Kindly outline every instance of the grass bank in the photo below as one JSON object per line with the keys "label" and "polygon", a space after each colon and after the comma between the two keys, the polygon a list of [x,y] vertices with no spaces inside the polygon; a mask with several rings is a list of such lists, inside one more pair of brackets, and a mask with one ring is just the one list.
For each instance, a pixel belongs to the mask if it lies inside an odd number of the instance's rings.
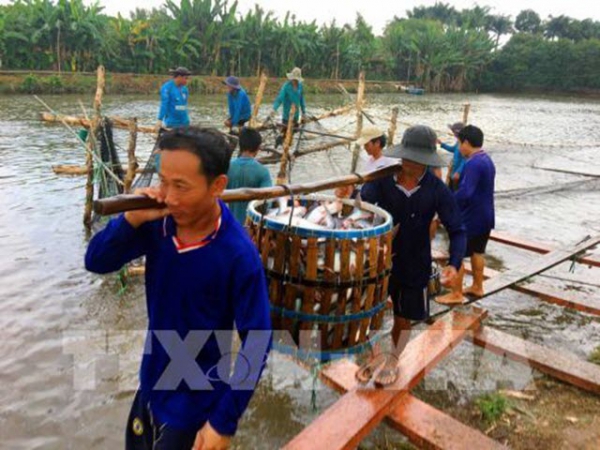
{"label": "grass bank", "polygon": [[[72,93],[93,95],[96,88],[96,73],[69,73],[43,72],[0,72],[0,94],[65,94]],[[107,73],[105,94],[137,94],[156,95],[161,85],[169,79],[169,75],[150,75],[111,73]],[[340,84],[350,93],[356,92],[358,85],[358,80],[330,80],[308,79],[304,82],[305,92],[317,94],[340,93]],[[191,93],[209,94],[222,93],[227,91],[222,83],[223,77],[203,76],[193,76],[188,84]],[[379,93],[399,92],[399,82],[379,81],[366,81],[366,92]],[[260,80],[256,77],[241,78],[241,82],[244,87],[251,95],[256,93]],[[275,94],[285,80],[281,78],[270,77],[266,87],[267,94]]]}

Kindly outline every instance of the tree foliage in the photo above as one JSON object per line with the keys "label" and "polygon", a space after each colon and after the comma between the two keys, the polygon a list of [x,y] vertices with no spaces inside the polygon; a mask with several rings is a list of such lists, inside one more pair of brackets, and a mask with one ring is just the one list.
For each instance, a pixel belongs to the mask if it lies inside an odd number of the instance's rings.
{"label": "tree foliage", "polygon": [[183,65],[200,74],[254,76],[264,70],[273,75],[282,75],[295,66],[301,67],[308,76],[316,78],[355,78],[362,69],[373,79],[406,80],[432,91],[447,91],[483,88],[549,87],[553,88],[598,87],[599,59],[600,23],[590,19],[576,20],[563,15],[542,20],[536,12],[529,9],[521,11],[514,20],[508,16],[493,14],[489,7],[476,6],[458,11],[448,3],[438,2],[431,6],[420,6],[406,12],[406,18],[393,17],[381,36],[376,36],[370,24],[358,13],[353,24],[338,24],[334,21],[320,26],[315,22],[300,21],[290,12],[280,19],[258,5],[244,14],[239,13],[237,0],[165,0],[161,7],[153,9],[137,9],[127,17],[106,15],[98,1],[90,3],[82,0],[14,0],[8,5],[0,6],[0,66],[5,69],[29,70],[92,71],[100,63],[112,72],[163,73],[174,66]]}

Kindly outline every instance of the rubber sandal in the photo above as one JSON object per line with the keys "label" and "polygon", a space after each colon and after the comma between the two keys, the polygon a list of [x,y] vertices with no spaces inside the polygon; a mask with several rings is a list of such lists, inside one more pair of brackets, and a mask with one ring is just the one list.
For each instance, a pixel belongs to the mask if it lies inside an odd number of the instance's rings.
{"label": "rubber sandal", "polygon": [[355,374],[355,377],[359,383],[364,384],[368,383],[373,376],[374,376],[378,369],[384,365],[386,361],[386,355],[379,354],[364,364],[359,367]]}

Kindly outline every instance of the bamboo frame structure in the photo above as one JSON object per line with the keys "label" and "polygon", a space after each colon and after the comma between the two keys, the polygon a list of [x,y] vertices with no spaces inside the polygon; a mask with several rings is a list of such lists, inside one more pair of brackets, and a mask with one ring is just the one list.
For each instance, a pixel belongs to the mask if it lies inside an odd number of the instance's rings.
{"label": "bamboo frame structure", "polygon": [[93,204],[94,198],[94,166],[93,155],[96,151],[96,136],[100,123],[102,119],[101,114],[102,98],[105,86],[105,71],[104,66],[99,66],[97,70],[97,87],[94,102],[94,117],[91,122],[87,145],[89,150],[86,154],[86,167],[87,171],[86,190],[85,205],[83,221],[87,229],[91,228]]}

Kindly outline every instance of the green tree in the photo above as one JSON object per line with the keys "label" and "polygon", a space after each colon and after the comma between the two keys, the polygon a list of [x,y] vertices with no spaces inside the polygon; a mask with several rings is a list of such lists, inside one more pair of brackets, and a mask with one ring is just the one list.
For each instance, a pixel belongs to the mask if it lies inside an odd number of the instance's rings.
{"label": "green tree", "polygon": [[528,9],[520,12],[517,16],[515,20],[515,29],[520,32],[529,33],[537,33],[542,30],[541,23],[541,18],[534,10]]}

